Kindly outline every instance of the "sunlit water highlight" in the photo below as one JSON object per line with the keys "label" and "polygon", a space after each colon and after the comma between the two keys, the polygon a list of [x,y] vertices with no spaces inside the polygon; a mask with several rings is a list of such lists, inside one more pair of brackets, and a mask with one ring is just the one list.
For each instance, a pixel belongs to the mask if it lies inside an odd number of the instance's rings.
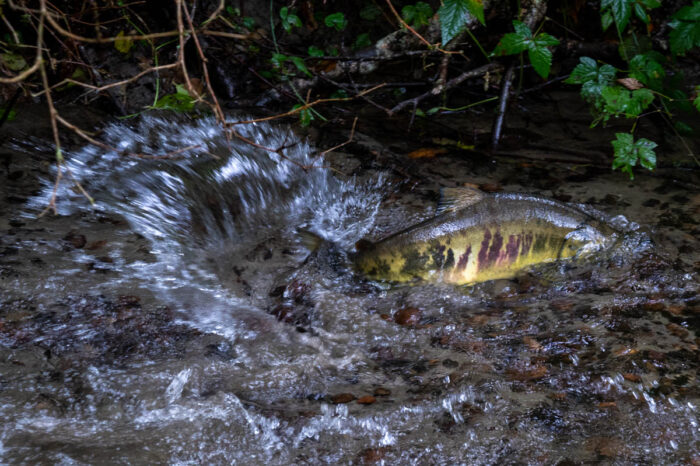
{"label": "sunlit water highlight", "polygon": [[[68,156],[68,168],[81,185],[98,199],[92,210],[68,182],[59,188],[59,213],[68,218],[109,215],[126,219],[129,227],[114,233],[109,280],[84,279],[95,288],[72,289],[59,283],[79,273],[95,253],[83,249],[71,252],[54,285],[32,284],[34,294],[154,294],[154,304],[168,304],[178,321],[211,337],[211,344],[187,343],[177,357],[140,358],[118,365],[90,365],[59,381],[44,377],[3,381],[0,414],[5,420],[0,435],[0,452],[7,462],[243,463],[377,462],[415,464],[493,464],[518,461],[554,464],[562,460],[608,460],[625,463],[683,461],[698,453],[696,367],[684,360],[698,355],[692,330],[682,337],[668,331],[668,316],[642,311],[648,293],[662,291],[679,302],[697,290],[677,272],[660,266],[647,276],[631,276],[630,269],[653,250],[648,236],[620,217],[606,219],[629,236],[598,264],[554,264],[516,281],[501,281],[468,288],[432,285],[386,289],[356,286],[351,276],[319,276],[319,268],[300,266],[306,254],[295,237],[298,227],[311,230],[348,249],[378,222],[380,201],[388,190],[385,176],[375,173],[360,179],[338,175],[324,165],[314,149],[283,128],[266,124],[240,126],[241,135],[265,147],[284,148],[282,157],[227,138],[212,119],[188,120],[146,116],[136,125],[114,124],[103,135],[107,143],[126,152],[162,154],[196,145],[171,160],[135,159],[89,147]],[[303,297],[287,303],[304,316],[300,325],[279,322],[272,314],[280,299],[269,294],[291,276],[304,287]],[[67,334],[76,342],[89,340],[94,327],[67,324],[46,330],[45,340]],[[422,317],[416,328],[398,325],[390,318],[398,309],[419,307]],[[333,404],[334,394],[372,395],[378,387],[374,404]],[[46,180],[45,189],[26,206],[29,217],[44,207],[53,192],[52,180]],[[137,253],[122,236],[136,232],[146,239],[148,253]],[[90,299],[68,307],[90,306]]]}

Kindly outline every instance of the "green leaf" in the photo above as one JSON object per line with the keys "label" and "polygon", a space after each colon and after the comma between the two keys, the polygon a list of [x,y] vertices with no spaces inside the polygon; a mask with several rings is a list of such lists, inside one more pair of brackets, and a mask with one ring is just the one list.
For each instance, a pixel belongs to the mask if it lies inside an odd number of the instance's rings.
{"label": "green leaf", "polygon": [[654,99],[654,95],[652,91],[643,87],[642,89],[633,90],[631,93],[631,97],[630,104],[627,110],[627,116],[630,117],[630,116],[637,117],[651,104]]}
{"label": "green leaf", "polygon": [[483,0],[444,0],[444,1],[438,12],[441,29],[442,40],[442,44],[445,45],[461,32],[469,20],[471,15],[475,17],[481,24],[485,24]]}
{"label": "green leaf", "polygon": [[647,53],[645,54],[635,55],[630,61],[630,76],[638,80],[648,87],[657,90],[661,90],[663,86],[663,80],[666,74],[664,67],[656,60],[657,54],[653,53]]}
{"label": "green leaf", "polygon": [[194,109],[195,101],[189,94],[184,85],[177,84],[175,93],[163,96],[150,108],[165,110],[169,110],[186,113],[191,111]]}
{"label": "green leaf", "polygon": [[643,138],[638,140],[635,144],[640,164],[645,168],[649,170],[653,170],[656,166],[657,161],[656,156],[654,149],[658,146],[656,143],[647,139]]}
{"label": "green leaf", "polygon": [[593,104],[597,109],[602,109],[604,102],[602,98],[602,92],[612,81],[615,77],[616,69],[610,65],[606,64],[598,68],[596,61],[589,57],[581,57],[579,65],[576,66],[569,77],[565,82],[572,84],[582,84],[581,95],[584,100]]}
{"label": "green leaf", "polygon": [[124,54],[127,54],[134,44],[132,39],[124,39],[125,33],[122,29],[117,35],[114,44],[115,49]]}
{"label": "green leaf", "polygon": [[692,6],[687,6],[682,8],[674,14],[674,17],[680,20],[693,22],[696,21],[700,21],[700,1],[695,0]]}
{"label": "green leaf", "polygon": [[532,33],[527,25],[520,21],[514,20],[512,24],[515,30],[515,33],[521,37],[524,41],[528,39],[532,38]]}
{"label": "green leaf", "polygon": [[641,4],[635,2],[634,6],[634,10],[637,17],[646,24],[648,24],[650,20],[650,19],[644,8]]}
{"label": "green leaf", "polygon": [[529,59],[535,70],[541,77],[546,78],[549,74],[552,61],[552,52],[546,47],[551,46],[559,45],[559,40],[546,33],[539,33],[528,45],[529,48],[528,53]]}
{"label": "green leaf", "polygon": [[309,46],[307,51],[309,56],[314,57],[320,57],[324,56],[324,51],[321,49],[317,47],[313,46]]}
{"label": "green leaf", "polygon": [[693,128],[689,125],[687,124],[682,121],[676,121],[674,124],[675,129],[681,134],[686,136],[691,135],[694,133]]}
{"label": "green leaf", "polygon": [[533,67],[538,74],[543,78],[547,78],[551,67],[552,57],[552,52],[545,47],[531,47],[528,51],[528,56]]}
{"label": "green leaf", "polygon": [[698,111],[700,112],[700,95],[699,95],[693,100],[693,104]]}
{"label": "green leaf", "polygon": [[282,20],[281,23],[286,32],[290,32],[294,27],[301,27],[302,23],[299,17],[294,13],[290,11],[288,7],[285,6],[280,9],[280,16]]}
{"label": "green leaf", "polygon": [[325,17],[324,21],[326,26],[334,28],[338,31],[342,31],[346,28],[348,23],[343,13],[341,12],[336,12]]}
{"label": "green leaf", "polygon": [[656,167],[656,155],[654,150],[658,145],[652,141],[642,138],[635,142],[633,136],[628,133],[616,133],[616,140],[611,142],[614,149],[613,169],[619,168],[624,172],[628,173],[630,178],[634,179],[632,168],[638,163],[643,167],[652,170]]}
{"label": "green leaf", "polygon": [[642,4],[648,9],[652,9],[660,7],[661,5],[660,1],[656,0],[638,0],[638,2]]}
{"label": "green leaf", "polygon": [[631,8],[635,0],[601,0],[601,11],[605,10],[610,12],[620,32],[624,31],[629,21],[631,14]]}
{"label": "green leaf", "polygon": [[417,28],[428,24],[430,19],[433,15],[433,10],[426,2],[419,2],[414,5],[408,5],[402,8],[402,13],[403,19],[413,27]]}
{"label": "green leaf", "polygon": [[465,0],[445,0],[438,11],[439,18],[441,29],[441,38],[443,46],[450,42],[454,37],[458,35],[465,26],[468,10]]}
{"label": "green leaf", "polygon": [[601,96],[604,101],[604,105],[603,109],[604,115],[603,120],[607,121],[610,116],[624,116],[628,118],[636,118],[650,105],[654,98],[654,94],[648,89],[641,89],[630,91],[620,86],[609,86],[602,89]]}
{"label": "green leaf", "polygon": [[[13,109],[11,109],[8,114],[6,122],[7,121],[13,121],[16,117],[16,111]],[[5,107],[0,107],[0,116],[4,114],[5,112]]]}
{"label": "green leaf", "polygon": [[603,31],[605,31],[612,25],[613,21],[613,17],[610,11],[607,11],[602,14],[601,15],[601,23]]}
{"label": "green leaf", "polygon": [[492,55],[497,56],[517,54],[527,50],[528,46],[527,42],[519,35],[515,33],[506,33],[501,39],[492,53]]}
{"label": "green leaf", "polygon": [[[310,122],[315,118],[309,108],[298,111],[301,125],[305,127],[309,126]],[[302,104],[297,104],[292,107],[292,111],[302,107]]]}
{"label": "green leaf", "polygon": [[371,4],[366,6],[361,9],[359,14],[362,19],[369,21],[373,21],[378,18],[381,14],[381,9],[375,5]]}
{"label": "green leaf", "polygon": [[538,47],[553,46],[559,45],[560,41],[554,37],[546,33],[540,33],[535,37],[534,42]]}
{"label": "green leaf", "polygon": [[296,67],[297,69],[305,74],[310,77],[314,76],[310,72],[305,64],[304,60],[301,58],[296,56],[292,56],[288,58]]}
{"label": "green leaf", "polygon": [[283,65],[289,58],[287,55],[279,53],[273,53],[271,58],[270,60],[274,68],[281,68]]}
{"label": "green leaf", "polygon": [[574,69],[568,78],[563,82],[571,84],[581,84],[593,80],[597,80],[598,74],[598,66],[596,60],[585,56],[580,58],[580,62]]}
{"label": "green leaf", "polygon": [[348,97],[348,93],[343,89],[339,89],[335,91],[330,95],[330,98],[335,98],[337,99],[342,98],[346,98]]}
{"label": "green leaf", "polygon": [[[251,31],[255,28],[255,19],[251,17],[247,16],[246,16],[241,19],[245,28]],[[300,28],[301,24],[300,20],[298,25]]]}
{"label": "green leaf", "polygon": [[481,24],[485,26],[485,20],[483,0],[467,0],[467,7],[469,11]]}
{"label": "green leaf", "polygon": [[669,35],[669,40],[671,52],[676,55],[683,55],[695,46],[700,46],[700,21],[690,22],[675,20],[668,23],[672,30]]}
{"label": "green leaf", "polygon": [[370,46],[372,42],[370,38],[369,33],[361,33],[363,34],[358,35],[353,45],[353,49],[361,49]]}
{"label": "green leaf", "polygon": [[27,64],[25,59],[20,55],[12,53],[4,53],[0,55],[0,60],[6,67],[12,71],[20,71],[26,68]]}

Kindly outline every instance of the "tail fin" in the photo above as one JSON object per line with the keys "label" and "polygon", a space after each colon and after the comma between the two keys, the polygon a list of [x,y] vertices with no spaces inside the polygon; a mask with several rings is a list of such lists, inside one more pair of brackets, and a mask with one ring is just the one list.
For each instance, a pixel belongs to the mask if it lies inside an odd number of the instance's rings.
{"label": "tail fin", "polygon": [[296,230],[299,240],[303,247],[312,252],[316,251],[322,243],[326,241],[325,239],[314,233],[308,230],[302,229],[300,228]]}

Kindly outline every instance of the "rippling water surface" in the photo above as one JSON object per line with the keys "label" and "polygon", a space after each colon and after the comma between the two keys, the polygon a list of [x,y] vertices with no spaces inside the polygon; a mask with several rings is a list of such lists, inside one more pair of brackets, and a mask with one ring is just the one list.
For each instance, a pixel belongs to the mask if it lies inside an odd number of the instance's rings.
{"label": "rippling water surface", "polygon": [[[59,216],[36,217],[52,196],[52,179],[23,206],[22,220],[3,244],[22,251],[22,258],[3,270],[2,375],[0,389],[0,456],[4,462],[104,463],[363,463],[446,464],[545,463],[592,461],[659,464],[698,460],[698,281],[693,266],[674,257],[648,227],[592,210],[626,232],[618,246],[586,263],[549,264],[515,277],[470,287],[427,285],[386,288],[322,266],[329,258],[308,254],[297,239],[297,229],[310,229],[348,251],[361,237],[380,237],[433,214],[434,204],[403,190],[384,170],[365,169],[353,177],[336,157],[336,167],[286,129],[265,124],[240,126],[243,136],[281,152],[270,153],[227,138],[213,121],[146,116],[136,125],[112,124],[103,138],[123,154],[88,147],[68,155],[69,172],[97,201],[92,208],[70,183],[63,183],[57,192]],[[167,159],[129,158],[126,153],[164,154],[192,147]]]}

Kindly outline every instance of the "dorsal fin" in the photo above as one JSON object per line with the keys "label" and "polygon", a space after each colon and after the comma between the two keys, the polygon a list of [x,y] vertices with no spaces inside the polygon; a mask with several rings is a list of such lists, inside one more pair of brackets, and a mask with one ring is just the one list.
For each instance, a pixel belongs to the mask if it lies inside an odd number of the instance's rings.
{"label": "dorsal fin", "polygon": [[441,195],[437,210],[438,215],[446,212],[460,209],[474,204],[480,201],[484,198],[485,194],[475,189],[466,187],[460,187],[456,188],[442,188],[440,192]]}

